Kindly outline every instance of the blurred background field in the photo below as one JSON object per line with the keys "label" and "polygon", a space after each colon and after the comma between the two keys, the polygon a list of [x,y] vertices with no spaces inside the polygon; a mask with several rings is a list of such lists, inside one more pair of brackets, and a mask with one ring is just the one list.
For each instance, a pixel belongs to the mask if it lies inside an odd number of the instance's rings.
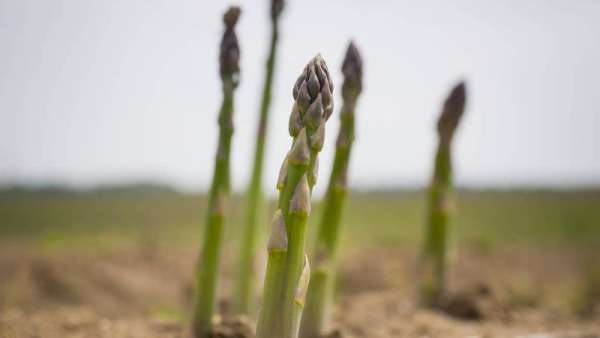
{"label": "blurred background field", "polygon": [[[106,248],[153,242],[158,245],[196,247],[201,236],[206,200],[202,194],[181,193],[166,186],[154,185],[132,185],[99,188],[91,190],[72,190],[56,187],[34,189],[6,188],[0,193],[0,236],[2,240],[53,249],[70,248],[81,246],[87,248]],[[537,189],[506,190],[471,190],[459,189],[456,193],[453,241],[489,246],[518,242],[533,246],[555,244],[590,247],[600,244],[600,189],[564,190]],[[425,213],[425,197],[422,191],[414,190],[382,191],[355,191],[351,193],[344,217],[343,250],[379,246],[417,245],[422,236]],[[243,203],[241,196],[234,195],[230,207],[231,221],[226,230],[226,239],[230,241],[238,236],[241,230]],[[317,201],[311,220],[312,224],[318,221],[319,206]],[[262,232],[264,238],[267,230],[265,225]]]}

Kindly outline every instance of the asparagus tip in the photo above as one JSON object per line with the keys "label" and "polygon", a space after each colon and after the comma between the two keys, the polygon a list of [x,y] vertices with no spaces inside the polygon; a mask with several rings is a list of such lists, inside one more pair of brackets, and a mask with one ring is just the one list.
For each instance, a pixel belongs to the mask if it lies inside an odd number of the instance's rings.
{"label": "asparagus tip", "polygon": [[272,0],[271,3],[271,18],[274,22],[278,19],[280,15],[283,10],[285,4],[284,0]]}
{"label": "asparagus tip", "polygon": [[343,94],[356,96],[362,90],[362,82],[363,64],[361,55],[354,41],[351,40],[346,51],[342,67],[342,72],[345,78],[343,89]]}
{"label": "asparagus tip", "polygon": [[461,81],[456,85],[454,86],[444,103],[442,113],[438,121],[438,131],[441,136],[446,139],[451,138],[460,121],[465,109],[467,92],[466,94],[466,85],[465,81]]}
{"label": "asparagus tip", "polygon": [[321,53],[319,51],[315,56],[312,61],[313,62],[316,64],[319,63],[323,63],[325,62],[323,57]]}
{"label": "asparagus tip", "polygon": [[236,6],[232,6],[227,9],[227,10],[223,16],[223,20],[227,28],[234,28],[238,20],[241,13],[241,11],[240,7]]}
{"label": "asparagus tip", "polygon": [[321,121],[326,120],[331,116],[333,109],[333,98],[332,100],[333,84],[325,62],[321,54],[319,53],[309,61],[295,83],[293,90],[293,96],[296,102],[296,107],[302,118],[302,123],[311,128],[316,128]]}
{"label": "asparagus tip", "polygon": [[451,91],[450,95],[448,97],[446,102],[452,102],[456,104],[460,104],[464,105],[466,100],[466,83],[463,79],[455,85]]}
{"label": "asparagus tip", "polygon": [[269,236],[268,243],[267,247],[269,251],[274,250],[286,250],[288,241],[286,227],[284,218],[282,213],[279,208],[275,213],[272,219],[271,224],[271,231]]}
{"label": "asparagus tip", "polygon": [[232,6],[224,14],[223,18],[226,28],[221,41],[219,58],[220,66],[220,72],[222,79],[230,76],[234,78],[234,84],[237,84],[237,75],[239,72],[239,67],[240,51],[237,36],[234,30],[236,24],[239,18],[241,12],[240,8],[236,6]]}

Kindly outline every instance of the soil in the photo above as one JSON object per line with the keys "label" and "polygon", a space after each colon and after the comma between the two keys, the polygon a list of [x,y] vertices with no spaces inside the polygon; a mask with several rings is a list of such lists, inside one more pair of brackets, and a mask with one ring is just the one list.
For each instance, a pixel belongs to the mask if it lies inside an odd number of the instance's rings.
{"label": "soil", "polygon": [[[548,247],[531,249],[514,246],[500,249],[464,247],[452,254],[448,296],[439,310],[422,310],[415,300],[415,257],[412,249],[374,248],[358,253],[348,253],[341,263],[337,309],[329,337],[443,337],[600,338],[600,285],[590,281],[584,258],[590,254],[567,248]],[[195,260],[195,250],[148,248],[120,250],[111,253],[71,252],[66,250],[43,252],[14,245],[2,245],[0,251],[0,338],[48,338],[95,337],[118,338],[189,337],[187,321],[192,295],[192,267]],[[223,318],[215,328],[214,337],[249,337],[252,331],[251,321],[227,316],[227,300],[232,278],[231,264],[225,263],[223,274],[221,309]],[[226,254],[225,262],[232,261]]]}

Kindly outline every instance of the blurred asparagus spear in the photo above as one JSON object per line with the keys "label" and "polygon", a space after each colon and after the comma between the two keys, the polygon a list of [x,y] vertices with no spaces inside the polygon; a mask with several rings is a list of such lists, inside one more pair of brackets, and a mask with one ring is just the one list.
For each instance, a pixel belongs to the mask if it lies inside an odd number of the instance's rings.
{"label": "blurred asparagus spear", "polygon": [[218,119],[220,130],[212,184],[210,189],[205,233],[197,274],[197,280],[193,316],[193,335],[197,338],[208,337],[215,304],[222,230],[224,218],[224,204],[230,188],[230,157],[231,139],[233,132],[233,124],[232,117],[234,105],[234,91],[238,84],[240,51],[236,34],[234,28],[239,18],[240,12],[239,7],[230,7],[223,16],[225,31],[221,40],[219,57],[220,67],[220,75],[222,82],[223,99]]}
{"label": "blurred asparagus spear", "polygon": [[461,82],[454,87],[444,103],[440,117],[437,124],[437,129],[439,141],[435,159],[434,171],[428,195],[428,216],[425,242],[421,265],[421,301],[424,305],[434,307],[440,306],[445,289],[446,258],[449,215],[450,198],[449,194],[452,188],[452,178],[451,145],[454,134],[464,112],[466,100],[466,90],[464,82]]}
{"label": "blurred asparagus spear", "polygon": [[245,228],[241,240],[239,260],[237,269],[238,273],[234,287],[233,308],[234,313],[249,315],[253,314],[255,299],[254,286],[255,278],[254,263],[257,232],[256,225],[263,206],[263,199],[261,189],[265,146],[272,89],[279,31],[279,19],[284,6],[284,0],[271,0],[270,12],[271,22],[271,34],[270,47],[266,65],[266,71],[260,109],[260,113],[256,135],[255,152],[251,180],[248,187],[246,199],[247,203]]}
{"label": "blurred asparagus spear", "polygon": [[355,109],[358,97],[362,89],[362,61],[359,51],[352,41],[348,47],[343,63],[342,70],[344,81],[342,88],[343,105],[340,114],[340,127],[337,139],[333,166],[330,177],[328,188],[325,194],[323,212],[318,230],[315,248],[316,257],[310,279],[311,281],[308,291],[305,309],[301,326],[300,336],[304,338],[314,338],[321,337],[331,316],[330,308],[333,296],[333,287],[335,275],[335,264],[342,210],[347,192],[347,175],[350,156],[355,133]]}
{"label": "blurred asparagus spear", "polygon": [[328,70],[320,54],[310,61],[294,85],[293,96],[295,100],[290,117],[289,131],[293,139],[292,147],[283,162],[278,179],[277,187],[279,191],[278,208],[276,215],[278,221],[273,224],[283,224],[286,230],[285,250],[282,245],[275,246],[278,250],[269,249],[269,253],[263,293],[263,303],[259,316],[257,331],[257,338],[294,338],[298,336],[298,329],[304,303],[309,274],[304,249],[306,224],[311,208],[311,191],[317,179],[318,155],[324,144],[325,124],[331,114],[333,107],[332,95],[333,87]]}

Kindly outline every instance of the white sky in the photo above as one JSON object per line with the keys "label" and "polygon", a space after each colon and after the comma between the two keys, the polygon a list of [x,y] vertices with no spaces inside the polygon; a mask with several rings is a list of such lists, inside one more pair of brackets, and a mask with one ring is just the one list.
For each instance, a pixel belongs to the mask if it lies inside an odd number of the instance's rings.
{"label": "white sky", "polygon": [[[468,109],[455,144],[456,181],[462,185],[573,184],[600,184],[600,1],[535,0],[521,1],[338,1],[290,0],[284,12],[266,164],[265,189],[271,193],[278,167],[290,143],[287,128],[293,82],[307,61],[321,51],[336,79],[336,105],[339,109],[340,63],[349,38],[354,37],[365,59],[365,89],[357,111],[358,136],[351,166],[351,181],[354,186],[424,184],[430,175],[435,138],[433,125],[443,99],[452,84],[463,77],[468,80],[469,98]],[[103,0],[0,0],[0,181],[59,181],[79,185],[132,180],[162,180],[186,189],[205,188],[210,181],[217,136],[216,117],[221,97],[217,71],[217,48],[222,30],[221,14],[228,3],[204,0]],[[242,83],[237,93],[233,155],[234,187],[242,190],[249,176],[268,35],[268,1],[240,1],[244,11],[238,28],[242,51]],[[337,110],[328,127],[328,138],[321,160],[321,190],[328,177],[338,125]]]}

